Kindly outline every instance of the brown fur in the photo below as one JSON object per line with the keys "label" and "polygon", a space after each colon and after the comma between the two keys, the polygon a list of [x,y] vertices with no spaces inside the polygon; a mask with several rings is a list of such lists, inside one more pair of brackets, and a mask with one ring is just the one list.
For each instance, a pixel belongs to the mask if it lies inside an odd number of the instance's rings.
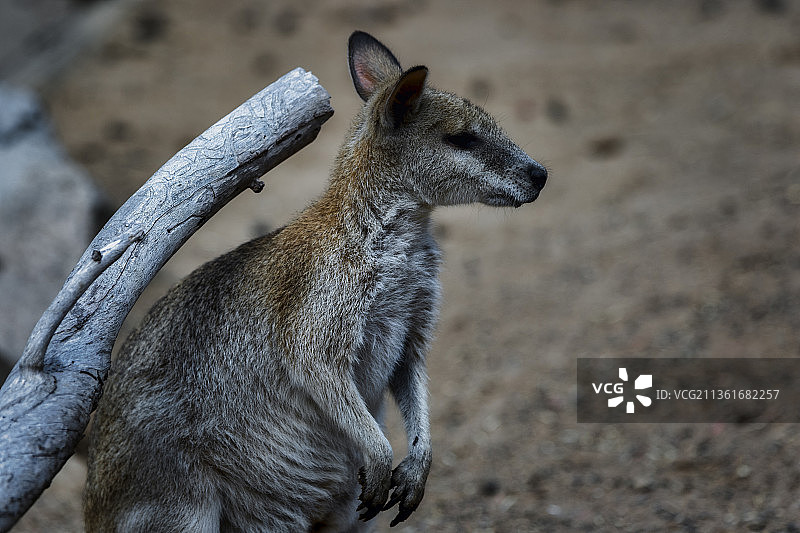
{"label": "brown fur", "polygon": [[[396,523],[406,519],[421,502],[432,457],[428,416],[425,359],[437,317],[439,252],[430,232],[430,215],[434,206],[473,202],[515,207],[534,200],[545,183],[546,171],[511,142],[485,112],[462,98],[426,86],[427,68],[402,69],[390,51],[369,35],[357,31],[350,39],[350,66],[356,90],[365,101],[336,159],[327,192],[292,223],[200,267],[158,302],[121,348],[97,412],[91,447],[85,509],[87,531],[367,531],[367,522],[380,511],[398,505]],[[409,453],[392,471],[392,449],[381,428],[385,391],[393,394],[405,421]]]}

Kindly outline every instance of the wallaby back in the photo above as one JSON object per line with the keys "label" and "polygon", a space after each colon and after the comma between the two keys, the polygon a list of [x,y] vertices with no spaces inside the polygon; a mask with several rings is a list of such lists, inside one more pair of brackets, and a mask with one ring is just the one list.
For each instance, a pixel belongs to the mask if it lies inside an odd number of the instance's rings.
{"label": "wallaby back", "polygon": [[[355,88],[365,103],[355,118],[336,159],[327,191],[292,223],[203,265],[164,296],[125,342],[113,367],[95,418],[84,507],[87,531],[368,531],[367,521],[380,511],[399,505],[393,525],[409,517],[421,500],[431,461],[425,362],[437,316],[439,251],[430,233],[430,213],[435,206],[474,202],[513,207],[535,200],[544,184],[547,172],[508,139],[488,114],[464,99],[428,86],[425,66],[403,70],[391,51],[369,35],[358,31],[350,37],[348,61]],[[385,391],[393,394],[406,425],[409,454],[392,470],[393,451],[381,428]]]}

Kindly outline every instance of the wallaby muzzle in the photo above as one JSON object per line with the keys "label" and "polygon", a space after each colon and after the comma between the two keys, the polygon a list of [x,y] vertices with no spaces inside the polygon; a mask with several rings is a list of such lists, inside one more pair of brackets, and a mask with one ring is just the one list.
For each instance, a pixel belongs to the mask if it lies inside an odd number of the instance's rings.
{"label": "wallaby muzzle", "polygon": [[531,199],[524,203],[535,201],[544,187],[546,183],[548,175],[546,168],[537,162],[532,160],[532,162],[525,171],[531,187]]}
{"label": "wallaby muzzle", "polygon": [[498,191],[484,200],[487,205],[502,207],[512,206],[516,208],[536,200],[546,184],[548,173],[543,165],[528,157],[528,161],[511,169],[509,175],[511,186]]}

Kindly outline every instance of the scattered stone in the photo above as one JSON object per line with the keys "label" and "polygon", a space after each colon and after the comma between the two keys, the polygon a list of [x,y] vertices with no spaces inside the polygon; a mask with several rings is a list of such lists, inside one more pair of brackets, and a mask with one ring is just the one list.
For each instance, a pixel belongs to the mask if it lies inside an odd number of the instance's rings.
{"label": "scattered stone", "polygon": [[498,481],[494,479],[487,479],[482,482],[479,487],[478,491],[480,495],[487,497],[496,496],[500,491],[500,485]]}
{"label": "scattered stone", "polygon": [[550,121],[556,124],[560,124],[566,122],[569,118],[569,108],[563,101],[557,98],[550,98],[546,104],[546,114]]}
{"label": "scattered stone", "polygon": [[595,139],[590,142],[590,152],[593,157],[600,159],[610,159],[619,155],[624,147],[624,142],[619,136],[608,136]]}
{"label": "scattered stone", "polygon": [[555,504],[551,504],[547,506],[547,514],[553,516],[558,516],[562,515],[563,511],[561,507]]}
{"label": "scattered stone", "polygon": [[749,531],[762,531],[767,528],[768,522],[768,518],[764,514],[758,513],[749,513],[746,517],[746,526]]}
{"label": "scattered stone", "polygon": [[135,40],[141,43],[151,43],[163,38],[166,34],[168,27],[168,20],[164,14],[158,11],[152,10],[141,13],[135,20],[134,36]]}
{"label": "scattered stone", "polygon": [[652,476],[648,475],[641,475],[635,477],[632,482],[632,486],[634,490],[638,491],[643,493],[652,491],[655,485],[655,480]]}
{"label": "scattered stone", "polygon": [[780,15],[785,13],[787,8],[785,0],[756,0],[756,4],[759,9],[763,12],[774,15]]}
{"label": "scattered stone", "polygon": [[298,29],[301,16],[300,12],[295,9],[290,7],[286,7],[277,13],[273,20],[273,26],[278,33],[287,37],[293,35]]}
{"label": "scattered stone", "polygon": [[741,464],[743,465],[738,466],[736,470],[736,476],[741,479],[748,478],[752,472],[752,468],[745,464]]}

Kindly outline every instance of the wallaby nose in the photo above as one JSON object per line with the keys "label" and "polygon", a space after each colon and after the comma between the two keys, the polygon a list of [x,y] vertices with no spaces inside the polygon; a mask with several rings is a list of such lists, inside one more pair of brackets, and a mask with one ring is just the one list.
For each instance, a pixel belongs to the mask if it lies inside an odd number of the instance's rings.
{"label": "wallaby nose", "polygon": [[546,169],[541,165],[537,163],[533,163],[528,167],[528,171],[527,173],[532,184],[537,190],[541,191],[545,185],[547,178],[548,174]]}

